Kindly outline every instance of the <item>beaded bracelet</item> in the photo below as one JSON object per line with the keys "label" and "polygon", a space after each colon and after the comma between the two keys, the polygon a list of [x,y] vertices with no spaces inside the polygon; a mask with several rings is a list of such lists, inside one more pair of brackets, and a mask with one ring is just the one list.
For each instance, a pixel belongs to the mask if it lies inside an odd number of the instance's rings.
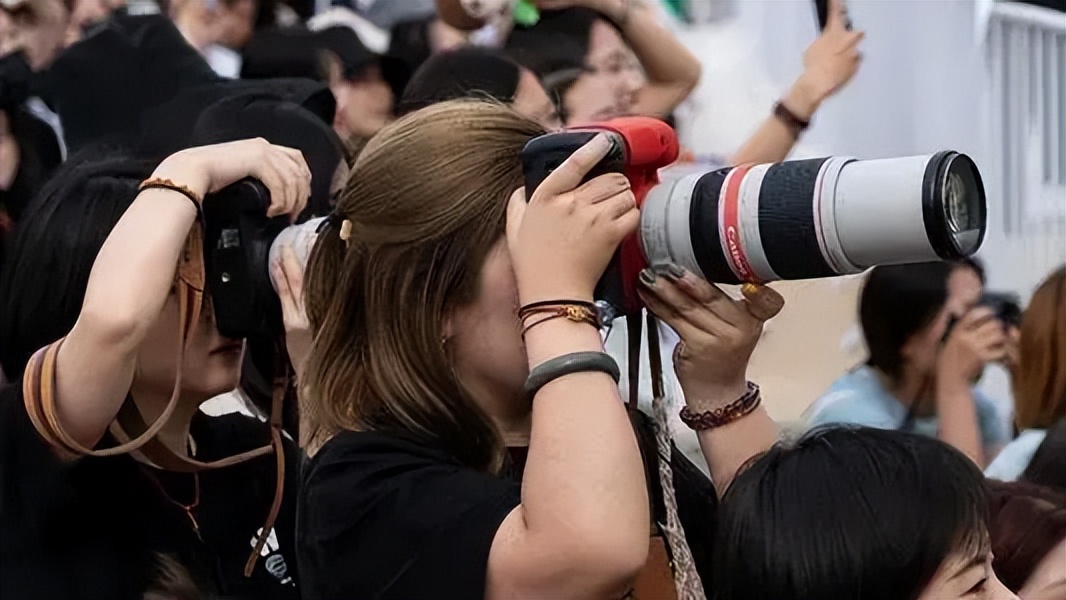
{"label": "beaded bracelet", "polygon": [[696,413],[690,410],[687,406],[681,409],[680,416],[682,422],[695,431],[702,431],[717,428],[732,423],[753,412],[761,403],[761,395],[759,387],[751,382],[747,382],[747,392],[740,398],[727,405],[712,410]]}
{"label": "beaded bracelet", "polygon": [[198,215],[201,209],[202,199],[198,195],[185,185],[176,183],[169,179],[155,177],[142,181],[138,187],[138,192],[150,189],[163,189],[173,191],[181,194],[191,201],[196,208]]}

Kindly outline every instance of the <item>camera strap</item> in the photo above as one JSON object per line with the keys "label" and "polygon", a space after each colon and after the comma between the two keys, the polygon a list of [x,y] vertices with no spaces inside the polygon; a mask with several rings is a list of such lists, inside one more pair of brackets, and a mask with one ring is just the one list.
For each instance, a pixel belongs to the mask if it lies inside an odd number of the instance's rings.
{"label": "camera strap", "polygon": [[31,421],[39,434],[50,444],[73,455],[101,457],[137,453],[153,465],[164,470],[190,473],[236,465],[271,453],[275,454],[277,480],[273,502],[254,550],[245,568],[245,576],[249,575],[273,527],[282,501],[285,467],[281,423],[290,370],[284,353],[279,353],[269,421],[271,436],[271,444],[217,460],[204,462],[174,452],[157,438],[157,434],[171,417],[180,399],[183,376],[182,369],[186,347],[199,322],[203,305],[206,275],[203,259],[203,229],[199,223],[191,229],[177,269],[176,286],[181,326],[176,341],[176,376],[171,396],[165,409],[151,425],[147,424],[131,397],[127,396],[108,429],[118,445],[100,449],[87,448],[71,436],[63,427],[59,418],[55,399],[56,363],[63,338],[36,352],[28,362],[23,379],[24,402]]}
{"label": "camera strap", "polygon": [[[647,316],[647,334],[654,417],[654,446],[651,439],[641,444],[650,493],[655,489],[650,480],[659,479],[665,513],[665,522],[658,522],[653,510],[648,559],[634,581],[628,598],[661,598],[665,600],[705,600],[705,594],[700,580],[678,516],[677,501],[673,485],[674,478],[671,464],[673,451],[672,438],[666,423],[665,389],[657,320],[650,312]],[[642,313],[626,315],[629,340],[628,366],[629,396],[626,409],[635,413],[638,409],[641,344],[644,325]]]}

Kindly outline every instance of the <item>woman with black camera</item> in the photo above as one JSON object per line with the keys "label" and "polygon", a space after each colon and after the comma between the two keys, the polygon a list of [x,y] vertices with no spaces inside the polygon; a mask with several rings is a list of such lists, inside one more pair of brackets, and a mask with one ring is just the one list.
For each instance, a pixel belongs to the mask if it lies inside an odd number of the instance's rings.
{"label": "woman with black camera", "polygon": [[[209,418],[197,409],[203,402],[238,386],[243,341],[223,338],[214,325],[209,298],[196,320],[181,295],[191,290],[184,269],[199,259],[194,245],[202,199],[247,176],[261,180],[271,192],[270,215],[299,214],[310,193],[310,174],[301,152],[256,139],[182,150],[156,165],[118,157],[72,159],[42,193],[20,227],[3,286],[3,368],[10,379],[23,385],[5,387],[0,405],[0,493],[2,497],[2,588],[4,597],[141,598],[153,593],[172,598],[224,597],[297,598],[292,536],[297,455],[292,443],[281,438],[273,450],[285,449],[285,462],[278,465],[268,449],[273,433],[263,421],[238,415]],[[221,460],[256,448],[263,449],[251,459],[224,469],[180,473],[157,468],[154,457],[167,455],[180,463]],[[93,456],[119,447],[134,433],[120,415],[149,424],[161,420],[158,434],[133,455]],[[280,508],[273,530],[267,515]],[[31,359],[30,354],[47,345],[50,350]]]}
{"label": "woman with black camera", "polygon": [[973,386],[987,363],[1006,360],[1015,330],[999,320],[990,308],[978,306],[982,283],[972,266],[946,263],[876,266],[867,277],[860,299],[859,317],[869,354],[866,364],[838,379],[810,410],[809,424],[846,423],[886,429],[902,429],[936,437],[958,448],[979,465],[985,465],[1008,440],[1008,433],[990,398]]}
{"label": "woman with black camera", "polygon": [[[420,110],[387,127],[365,147],[329,224],[320,232],[307,273],[307,306],[315,341],[301,386],[302,441],[310,453],[298,517],[298,548],[303,589],[306,598],[412,598],[620,597],[649,577],[663,576],[669,589],[657,588],[653,597],[694,597],[703,588],[691,552],[670,544],[675,567],[649,563],[649,532],[661,522],[658,507],[666,499],[668,536],[710,535],[710,531],[682,531],[675,518],[682,498],[651,473],[650,491],[633,428],[617,392],[618,367],[606,354],[592,305],[594,287],[620,241],[635,230],[639,217],[627,179],[615,173],[582,182],[610,147],[600,136],[566,160],[527,198],[522,192],[521,148],[544,128],[500,104],[452,100]],[[686,340],[678,360],[689,406],[702,430],[715,479],[723,489],[740,464],[773,439],[773,428],[743,373],[764,319],[780,308],[780,297],[763,288],[750,289],[750,301],[736,301],[674,266],[643,272],[644,300]],[[707,483],[707,497],[684,508],[713,514],[715,492]]]}

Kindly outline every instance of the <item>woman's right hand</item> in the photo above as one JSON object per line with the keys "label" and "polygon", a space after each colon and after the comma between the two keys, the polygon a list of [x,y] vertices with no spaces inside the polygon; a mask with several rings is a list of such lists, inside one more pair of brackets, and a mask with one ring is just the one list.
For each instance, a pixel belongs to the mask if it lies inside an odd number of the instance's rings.
{"label": "woman's right hand", "polygon": [[525,304],[545,300],[592,300],[595,287],[620,242],[637,228],[640,216],[628,180],[621,174],[606,174],[581,184],[587,173],[607,155],[612,143],[608,136],[600,134],[568,158],[540,184],[527,203],[524,189],[517,190],[511,197],[507,217],[507,240],[521,303]]}
{"label": "woman's right hand", "polygon": [[979,307],[970,311],[959,320],[949,335],[938,357],[937,369],[939,377],[951,382],[964,383],[968,386],[979,376],[987,363],[1004,359],[1007,354],[1008,337],[1002,322],[995,315],[992,310],[986,307]]}
{"label": "woman's right hand", "polygon": [[303,210],[310,196],[311,173],[302,154],[299,150],[271,144],[262,138],[257,138],[182,150],[166,158],[155,170],[152,178],[164,178],[189,188],[202,199],[208,194],[214,193],[242,179],[249,177],[259,180],[269,190],[271,202],[266,215],[272,217],[288,213],[294,218]]}

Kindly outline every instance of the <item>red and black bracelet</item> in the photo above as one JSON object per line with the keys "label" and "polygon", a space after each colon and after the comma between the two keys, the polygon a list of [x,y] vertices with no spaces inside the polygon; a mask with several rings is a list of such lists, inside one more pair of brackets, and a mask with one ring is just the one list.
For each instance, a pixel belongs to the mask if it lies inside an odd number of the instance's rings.
{"label": "red and black bracelet", "polygon": [[695,431],[702,431],[717,428],[732,423],[753,412],[761,403],[761,395],[759,387],[752,382],[748,382],[746,392],[743,396],[727,405],[712,410],[696,413],[690,410],[687,406],[681,409],[680,416],[682,422]]}

